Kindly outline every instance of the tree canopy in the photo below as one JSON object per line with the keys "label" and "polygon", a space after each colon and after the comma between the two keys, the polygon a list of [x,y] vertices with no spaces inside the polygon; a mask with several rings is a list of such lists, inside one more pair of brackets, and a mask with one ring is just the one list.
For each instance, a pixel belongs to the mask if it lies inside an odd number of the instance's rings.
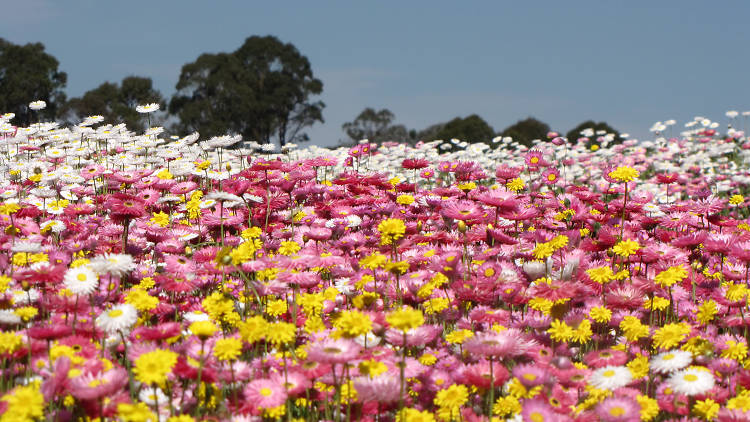
{"label": "tree canopy", "polygon": [[500,134],[500,136],[507,137],[512,137],[514,141],[515,141],[522,145],[528,146],[532,146],[532,140],[537,139],[545,140],[548,132],[550,132],[550,127],[545,123],[533,117],[529,117],[523,120],[520,120],[504,129]]}
{"label": "tree canopy", "polygon": [[574,142],[578,139],[585,136],[581,133],[586,129],[591,129],[593,135],[587,136],[590,140],[590,142],[595,141],[599,136],[603,136],[606,134],[614,134],[614,139],[613,144],[621,143],[620,134],[618,131],[610,126],[605,122],[596,122],[592,120],[588,120],[581,123],[569,131],[565,135],[569,142]]}
{"label": "tree canopy", "polygon": [[309,61],[290,43],[285,44],[272,36],[253,36],[246,39],[243,45],[232,53],[202,54],[196,61],[183,66],[169,110],[180,118],[177,129],[186,132],[198,131],[204,136],[213,136],[231,133],[241,134],[247,140],[265,143],[277,139],[282,146],[287,142],[298,142],[306,139],[303,129],[317,122],[323,122],[322,112],[325,103],[309,98],[322,92],[323,83],[313,75]]}
{"label": "tree canopy", "polygon": [[130,76],[123,79],[120,84],[106,82],[94,89],[87,91],[83,96],[70,99],[63,108],[63,118],[69,123],[77,123],[91,115],[102,115],[106,122],[114,124],[125,123],[129,129],[142,132],[145,128],[143,116],[135,110],[138,104],[155,103],[164,105],[165,101],[160,92],[154,89],[151,78]]}
{"label": "tree canopy", "polygon": [[[493,138],[494,134],[494,130],[486,121],[476,114],[473,114],[465,118],[457,117],[444,124],[435,135],[435,139],[449,140],[454,138],[471,143],[478,142],[487,142]],[[429,141],[434,139],[425,139]]]}
{"label": "tree canopy", "polygon": [[[58,69],[59,63],[57,59],[46,52],[43,43],[31,43],[24,45],[17,45],[0,38],[0,112],[11,112],[16,114],[14,121],[17,125],[27,126],[38,117],[51,120],[56,118],[60,108],[65,101],[66,96],[63,90],[67,81],[67,74]],[[46,108],[37,112],[32,112],[28,107],[29,102],[40,100],[46,101]]]}
{"label": "tree canopy", "polygon": [[387,109],[382,109],[378,111],[369,107],[363,110],[352,122],[343,123],[342,128],[349,138],[349,143],[355,143],[360,140],[367,139],[372,142],[386,142],[390,141],[401,142],[412,142],[415,132],[407,130],[406,126],[399,124],[393,124],[395,117],[393,113]]}

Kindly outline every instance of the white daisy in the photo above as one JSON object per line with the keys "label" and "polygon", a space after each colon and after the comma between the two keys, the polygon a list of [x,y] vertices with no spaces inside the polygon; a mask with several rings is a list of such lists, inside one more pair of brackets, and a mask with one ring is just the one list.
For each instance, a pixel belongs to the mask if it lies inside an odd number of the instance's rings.
{"label": "white daisy", "polygon": [[[164,127],[151,127],[146,130],[145,135],[150,136],[156,136],[160,134],[164,131]],[[157,106],[157,111],[158,109],[158,103]]]}
{"label": "white daisy", "polygon": [[12,303],[16,305],[20,305],[34,303],[39,299],[40,295],[39,291],[34,288],[27,290],[23,290],[19,289],[11,291],[12,297]]}
{"label": "white daisy", "polygon": [[106,254],[97,256],[91,260],[90,265],[92,269],[100,274],[108,273],[116,276],[121,277],[131,271],[136,267],[132,256],[125,254]]}
{"label": "white daisy", "polygon": [[209,316],[205,313],[198,311],[194,311],[192,312],[188,312],[183,315],[183,319],[190,323],[200,321],[205,321],[209,320]]}
{"label": "white daisy", "polygon": [[231,208],[244,203],[243,199],[236,195],[221,191],[210,192],[207,196],[206,194],[205,200],[212,200],[217,201],[222,203],[225,208]]}
{"label": "white daisy", "polygon": [[106,332],[109,333],[114,333],[128,329],[136,323],[138,317],[136,308],[129,304],[120,304],[107,311],[101,313],[96,319],[96,324]]}
{"label": "white daisy", "polygon": [[87,266],[79,266],[81,267],[71,268],[66,271],[63,282],[66,288],[76,295],[88,295],[94,292],[98,285],[98,275]]}
{"label": "white daisy", "polygon": [[246,193],[242,195],[244,199],[250,202],[257,203],[262,203],[264,199],[259,196],[253,195]]}
{"label": "white daisy", "polygon": [[600,389],[604,389],[612,391],[629,384],[632,380],[632,375],[629,369],[624,366],[605,366],[594,371],[589,378],[589,383],[593,386]]}
{"label": "white daisy", "polygon": [[49,220],[39,225],[42,231],[48,229],[54,233],[60,233],[65,230],[66,226],[63,222],[56,220]]}
{"label": "white daisy", "polygon": [[270,153],[274,152],[277,149],[276,145],[272,143],[267,143],[269,144],[265,144],[261,145],[261,149],[263,152]]}
{"label": "white daisy", "polygon": [[139,113],[149,113],[157,111],[160,109],[160,105],[157,103],[148,103],[150,104],[138,105],[135,110]]}
{"label": "white daisy", "polygon": [[374,347],[380,345],[382,339],[374,334],[370,330],[366,334],[360,335],[353,340],[363,347],[367,346],[368,347]]}
{"label": "white daisy", "polygon": [[205,209],[214,207],[217,203],[217,201],[213,199],[203,199],[199,204],[199,208],[201,209]]}
{"label": "white daisy", "polygon": [[650,366],[655,373],[668,373],[685,368],[692,362],[692,354],[693,353],[681,350],[674,350],[670,351],[664,352],[653,357],[650,362]]}
{"label": "white daisy", "polygon": [[157,403],[161,405],[165,405],[169,399],[167,397],[160,388],[144,388],[139,395],[139,399],[143,402],[150,406],[155,406]]}
{"label": "white daisy", "polygon": [[34,101],[29,104],[29,109],[34,110],[40,110],[46,108],[46,102],[42,100],[36,100],[38,101]]}
{"label": "white daisy", "polygon": [[87,126],[99,123],[103,121],[104,117],[101,115],[94,115],[86,117],[83,123],[81,123],[81,126]]}
{"label": "white daisy", "polygon": [[362,221],[362,219],[358,216],[353,214],[348,216],[344,218],[347,220],[347,227],[351,228],[355,228],[361,225]]}
{"label": "white daisy", "polygon": [[16,241],[13,245],[11,249],[13,252],[32,253],[36,253],[41,251],[41,244],[37,242],[34,242],[26,240],[19,240],[21,241]]}
{"label": "white daisy", "polygon": [[715,383],[715,379],[710,370],[704,367],[692,367],[673,373],[667,381],[676,393],[690,396],[695,395],[702,394],[713,388]]}
{"label": "white daisy", "polygon": [[15,314],[13,309],[2,309],[0,312],[0,324],[17,324],[21,323],[21,318]]}

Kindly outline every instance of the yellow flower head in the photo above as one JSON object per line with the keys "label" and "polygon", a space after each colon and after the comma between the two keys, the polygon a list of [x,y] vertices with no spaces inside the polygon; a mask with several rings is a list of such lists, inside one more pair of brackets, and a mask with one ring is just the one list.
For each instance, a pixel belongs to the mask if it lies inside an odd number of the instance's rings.
{"label": "yellow flower head", "polygon": [[368,333],[372,328],[372,321],[369,316],[361,312],[354,310],[342,312],[338,318],[334,323],[334,327],[338,329],[340,334],[344,337],[353,338]]}
{"label": "yellow flower head", "polygon": [[197,321],[192,323],[189,327],[190,332],[199,337],[202,341],[212,336],[218,329],[215,324],[209,321]]}
{"label": "yellow flower head", "polygon": [[293,255],[299,251],[301,247],[297,242],[293,241],[283,241],[280,246],[278,250],[280,254],[287,256]]}
{"label": "yellow flower head", "polygon": [[585,271],[591,280],[596,282],[600,284],[604,284],[611,281],[616,277],[612,270],[610,266],[603,266],[601,267],[591,268]]}
{"label": "yellow flower head", "polygon": [[390,313],[386,317],[386,321],[393,327],[402,331],[406,331],[421,326],[424,322],[424,316],[420,310],[411,308],[406,306]]}
{"label": "yellow flower head", "polygon": [[378,226],[378,230],[381,234],[381,244],[387,245],[392,243],[398,240],[404,236],[406,227],[403,220],[392,218],[381,221]]}
{"label": "yellow flower head", "polygon": [[609,173],[610,177],[620,182],[629,182],[639,177],[640,173],[632,167],[624,166],[619,166],[613,171]]}
{"label": "yellow flower head", "polygon": [[468,400],[469,394],[467,387],[461,384],[454,384],[447,388],[439,391],[434,399],[434,403],[441,408],[454,410],[457,409],[464,404]]}
{"label": "yellow flower head", "polygon": [[228,338],[217,339],[213,349],[214,356],[220,361],[232,361],[237,359],[241,352],[242,348],[242,343],[238,338]]}
{"label": "yellow flower head", "polygon": [[134,373],[136,380],[145,384],[155,384],[162,385],[167,381],[167,376],[172,370],[177,361],[178,354],[170,350],[157,349],[153,351],[144,353],[136,359],[135,364]]}
{"label": "yellow flower head", "polygon": [[615,254],[622,257],[628,257],[634,254],[641,248],[637,241],[626,239],[628,240],[623,240],[617,243],[612,249]]}
{"label": "yellow flower head", "polygon": [[399,204],[404,205],[408,205],[412,204],[415,200],[413,196],[408,194],[402,194],[397,197],[396,202]]}
{"label": "yellow flower head", "polygon": [[607,308],[603,306],[599,306],[591,309],[589,315],[595,322],[600,323],[606,323],[610,321],[612,315],[612,311]]}
{"label": "yellow flower head", "polygon": [[2,396],[0,400],[6,403],[7,407],[0,419],[3,421],[31,421],[39,419],[43,416],[44,402],[44,397],[40,391],[37,384],[29,384],[31,385],[18,387],[9,393]]}
{"label": "yellow flower head", "polygon": [[507,182],[506,185],[507,189],[516,192],[523,190],[525,188],[525,184],[523,180],[520,178],[516,178]]}

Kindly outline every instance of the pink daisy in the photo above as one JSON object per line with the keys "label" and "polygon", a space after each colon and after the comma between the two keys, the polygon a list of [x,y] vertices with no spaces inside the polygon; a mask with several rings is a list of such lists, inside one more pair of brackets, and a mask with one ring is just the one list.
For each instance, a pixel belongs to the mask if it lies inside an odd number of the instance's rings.
{"label": "pink daisy", "polygon": [[121,368],[114,368],[106,372],[92,373],[88,372],[73,378],[70,381],[70,392],[77,398],[83,400],[93,400],[101,397],[110,396],[123,388],[127,385],[128,379],[127,371]]}
{"label": "pink daisy", "polygon": [[[461,373],[464,382],[483,389],[486,389],[490,387],[490,366],[488,361],[483,360],[476,364],[466,366]],[[509,379],[509,374],[503,365],[494,364],[492,368],[492,383],[496,388],[502,386]]]}
{"label": "pink daisy", "polygon": [[586,354],[584,358],[584,363],[594,368],[601,368],[607,366],[617,366],[624,365],[627,360],[627,354],[623,351],[612,349],[607,349],[603,350],[595,350]]}
{"label": "pink daisy", "polygon": [[247,401],[255,407],[259,409],[263,408],[268,409],[283,405],[287,398],[287,394],[282,383],[277,380],[267,379],[256,379],[247,384],[244,390],[244,394]]}
{"label": "pink daisy", "polygon": [[640,406],[634,399],[627,397],[608,397],[596,407],[596,413],[599,417],[601,421],[608,422],[636,422],[640,421]]}
{"label": "pink daisy", "polygon": [[193,261],[184,256],[180,255],[174,255],[170,254],[165,256],[165,268],[168,273],[175,273],[184,274],[193,273],[196,267]]}
{"label": "pink daisy", "polygon": [[325,338],[322,340],[311,344],[307,350],[309,360],[333,364],[340,363],[346,363],[358,357],[361,348],[358,344],[351,340],[345,339],[339,339]]}
{"label": "pink daisy", "polygon": [[550,167],[542,173],[542,178],[544,183],[548,185],[554,185],[559,181],[560,175],[559,171],[555,167]]}
{"label": "pink daisy", "polygon": [[469,220],[481,218],[484,214],[483,208],[471,201],[460,200],[446,203],[442,205],[441,214],[445,217],[452,218],[458,220]]}
{"label": "pink daisy", "polygon": [[517,329],[509,329],[498,333],[492,331],[479,333],[465,342],[464,348],[471,353],[484,356],[506,357],[522,355],[528,351],[536,342],[527,338],[522,332]]}
{"label": "pink daisy", "polygon": [[560,419],[549,404],[539,399],[531,399],[524,402],[521,414],[523,421],[546,422],[555,422]]}
{"label": "pink daisy", "polygon": [[113,217],[126,218],[136,218],[146,214],[145,205],[140,199],[134,196],[126,194],[117,193],[112,195],[104,205],[111,210],[111,214]]}
{"label": "pink daisy", "polygon": [[544,159],[541,151],[537,150],[532,150],[527,153],[525,157],[525,161],[528,166],[533,169],[546,166],[549,164]]}
{"label": "pink daisy", "polygon": [[173,185],[169,190],[169,192],[176,195],[185,195],[191,192],[197,188],[198,184],[194,182],[190,181],[182,182]]}
{"label": "pink daisy", "polygon": [[394,376],[389,373],[385,373],[373,378],[362,376],[354,379],[353,383],[356,390],[363,401],[376,401],[382,403],[392,403],[399,400],[400,392],[400,381],[398,376]]}
{"label": "pink daisy", "polygon": [[271,379],[284,387],[290,396],[295,396],[305,392],[309,388],[312,386],[310,379],[301,372],[297,370],[290,370],[286,375],[282,373],[275,373],[271,375]]}
{"label": "pink daisy", "polygon": [[528,390],[539,385],[543,385],[549,383],[553,378],[548,368],[537,364],[522,364],[513,368],[513,376],[517,378]]}

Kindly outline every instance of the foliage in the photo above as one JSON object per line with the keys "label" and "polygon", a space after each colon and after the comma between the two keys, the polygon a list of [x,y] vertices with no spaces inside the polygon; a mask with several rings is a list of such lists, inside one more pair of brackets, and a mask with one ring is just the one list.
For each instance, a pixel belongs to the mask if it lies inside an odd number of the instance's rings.
{"label": "foliage", "polygon": [[494,137],[494,129],[478,115],[473,114],[465,118],[457,117],[444,124],[440,130],[436,133],[435,138],[431,139],[423,139],[429,141],[437,139],[449,140],[455,138],[469,143],[478,142],[488,142]]}
{"label": "foliage", "polygon": [[418,132],[417,139],[421,140],[430,141],[440,139],[438,136],[446,124],[444,121],[443,123],[439,123],[431,125],[424,129]]}
{"label": "foliage", "polygon": [[276,138],[282,146],[287,142],[296,142],[307,139],[303,129],[317,122],[323,122],[322,111],[325,105],[320,101],[312,101],[310,97],[322,93],[323,83],[313,75],[309,61],[290,43],[285,44],[272,36],[254,36],[247,38],[242,46],[232,53],[202,54],[195,62],[184,64],[176,87],[178,91],[171,101],[169,110],[181,119],[176,128],[183,133],[198,131],[204,136],[215,136],[230,133],[241,134],[247,140],[266,144]]}
{"label": "foliage", "polygon": [[349,138],[350,143],[354,143],[360,140],[367,139],[372,142],[407,142],[411,143],[416,134],[414,131],[409,131],[405,126],[400,124],[394,125],[393,123],[395,116],[389,109],[382,109],[378,111],[369,107],[363,110],[352,122],[343,123],[342,128],[346,133]]}
{"label": "foliage", "polygon": [[[15,113],[14,123],[23,126],[27,126],[38,118],[51,120],[55,118],[66,97],[63,91],[67,81],[67,74],[58,69],[59,63],[57,59],[46,52],[43,43],[31,43],[24,45],[17,45],[0,38],[0,113],[10,112]],[[47,104],[46,108],[37,112],[32,112],[28,107],[29,102],[43,100]]]}
{"label": "foliage", "polygon": [[529,117],[523,120],[520,120],[505,129],[501,132],[501,136],[506,137],[512,137],[514,141],[515,141],[522,145],[531,146],[534,139],[546,139],[546,136],[550,129],[549,125],[533,117]]}
{"label": "foliage", "polygon": [[592,120],[588,120],[581,123],[569,131],[565,136],[569,142],[574,142],[578,139],[585,136],[581,133],[586,129],[589,129],[593,130],[593,136],[587,136],[591,139],[594,140],[600,136],[604,136],[606,134],[614,134],[614,142],[611,144],[617,144],[623,142],[620,138],[620,133],[605,122],[596,122]]}
{"label": "foliage", "polygon": [[109,82],[102,83],[99,87],[88,91],[82,96],[73,98],[67,102],[63,108],[62,116],[70,124],[76,123],[88,116],[99,114],[103,116],[106,122],[114,124],[123,123],[133,130],[141,132],[145,129],[143,116],[136,111],[136,106],[140,104],[153,103],[164,104],[165,100],[159,92],[153,88],[151,78],[130,76],[123,79],[120,85]]}

